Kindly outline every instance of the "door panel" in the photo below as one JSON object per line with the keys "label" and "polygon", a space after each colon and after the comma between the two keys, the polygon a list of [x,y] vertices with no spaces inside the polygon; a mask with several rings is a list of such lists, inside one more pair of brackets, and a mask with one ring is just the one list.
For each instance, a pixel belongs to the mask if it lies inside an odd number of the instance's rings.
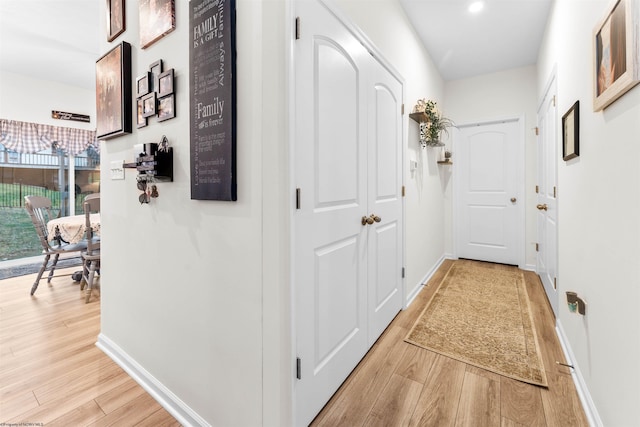
{"label": "door panel", "polygon": [[402,261],[403,257],[402,234],[402,147],[402,84],[377,61],[371,58],[371,71],[368,88],[369,110],[368,213],[378,216],[380,220],[368,226],[368,277],[369,299],[368,305],[369,323],[368,343],[372,345],[401,309],[403,301],[402,292]]}
{"label": "door panel", "polygon": [[457,162],[459,182],[457,189],[458,196],[457,233],[457,253],[458,257],[518,265],[520,225],[518,219],[518,201],[520,192],[517,162],[518,146],[522,138],[519,134],[519,122],[515,120],[506,122],[477,125],[461,128],[457,146]]}
{"label": "door panel", "polygon": [[323,5],[315,1],[296,2],[297,13],[305,24],[303,37],[295,43],[296,115],[295,143],[294,147],[296,184],[301,189],[300,206],[294,217],[294,282],[296,329],[296,354],[301,360],[301,379],[296,382],[296,408],[295,425],[307,425],[366,353],[368,340],[367,321],[367,289],[366,228],[361,225],[361,217],[367,212],[367,140],[365,90],[365,82],[362,77],[370,55]]}
{"label": "door panel", "polygon": [[557,109],[555,105],[555,81],[545,96],[538,114],[539,139],[538,144],[538,191],[537,206],[547,206],[546,210],[536,209],[538,232],[537,272],[541,279],[544,289],[553,311],[557,316],[558,304],[558,296],[555,281],[557,274],[557,182],[556,176],[557,160]]}
{"label": "door panel", "polygon": [[317,189],[317,207],[333,206],[357,203],[359,184],[358,180],[359,166],[358,127],[359,123],[358,110],[358,67],[352,63],[347,53],[333,42],[323,39],[314,39],[315,91],[313,98],[316,104],[313,110],[317,116],[314,141],[317,163],[315,168]]}

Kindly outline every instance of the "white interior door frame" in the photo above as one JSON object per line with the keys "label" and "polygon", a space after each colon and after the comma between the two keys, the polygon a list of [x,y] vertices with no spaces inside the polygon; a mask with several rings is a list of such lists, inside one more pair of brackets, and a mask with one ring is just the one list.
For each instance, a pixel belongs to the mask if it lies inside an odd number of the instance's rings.
{"label": "white interior door frame", "polygon": [[[525,114],[503,117],[490,120],[465,123],[457,125],[453,132],[454,148],[455,151],[456,142],[460,137],[460,131],[457,129],[516,121],[518,124],[518,139],[516,149],[516,174],[517,198],[520,202],[516,204],[517,216],[517,234],[516,238],[517,250],[518,267],[524,270],[526,262],[526,250],[525,252],[526,231],[525,208],[526,210],[525,169],[526,165],[525,156]],[[456,167],[454,162],[453,179],[453,195],[452,199],[453,215],[453,228],[452,232],[453,242],[453,254],[455,259],[459,258],[458,243],[459,238],[458,223],[461,207],[459,202],[461,177],[459,168]]]}

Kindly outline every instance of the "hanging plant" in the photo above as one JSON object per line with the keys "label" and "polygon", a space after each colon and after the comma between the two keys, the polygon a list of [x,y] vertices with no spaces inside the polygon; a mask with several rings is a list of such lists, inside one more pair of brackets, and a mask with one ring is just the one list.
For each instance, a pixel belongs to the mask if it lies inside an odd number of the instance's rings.
{"label": "hanging plant", "polygon": [[455,126],[454,122],[450,119],[443,116],[437,107],[437,103],[431,100],[419,99],[413,111],[415,113],[423,113],[425,120],[420,122],[420,142],[423,147],[428,146],[444,146],[441,140],[442,134],[443,132],[447,137],[449,136],[448,129],[450,127]]}

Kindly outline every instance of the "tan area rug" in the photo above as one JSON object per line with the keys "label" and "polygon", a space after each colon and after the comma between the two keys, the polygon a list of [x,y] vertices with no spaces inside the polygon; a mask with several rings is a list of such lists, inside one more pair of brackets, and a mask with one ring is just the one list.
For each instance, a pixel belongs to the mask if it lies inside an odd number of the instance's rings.
{"label": "tan area rug", "polygon": [[547,380],[539,348],[524,279],[522,272],[516,269],[493,268],[492,264],[470,261],[457,261],[451,268],[405,339],[410,343],[504,376],[525,382],[546,387]]}

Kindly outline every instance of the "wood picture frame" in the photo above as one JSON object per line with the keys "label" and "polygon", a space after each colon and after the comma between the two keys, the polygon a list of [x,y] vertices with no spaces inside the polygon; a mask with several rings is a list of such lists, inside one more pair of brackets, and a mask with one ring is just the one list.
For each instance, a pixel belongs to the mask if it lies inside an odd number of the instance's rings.
{"label": "wood picture frame", "polygon": [[568,111],[562,116],[562,130],[563,152],[563,160],[567,161],[579,156],[579,101],[576,101]]}
{"label": "wood picture frame", "polygon": [[158,87],[157,91],[158,93],[158,97],[162,97],[174,93],[174,69],[172,68],[160,74],[158,78]]}
{"label": "wood picture frame", "polygon": [[139,25],[140,45],[141,49],[145,49],[175,29],[175,0],[139,0]]}
{"label": "wood picture frame", "polygon": [[594,49],[593,90],[593,105],[594,111],[600,111],[607,107],[640,82],[640,23],[639,2],[634,0],[614,0],[604,16],[594,28],[592,40]]}
{"label": "wood picture frame", "polygon": [[156,92],[151,92],[139,99],[142,101],[142,114],[144,118],[150,117],[156,115],[156,104],[157,100],[156,96]]}
{"label": "wood picture frame", "polygon": [[153,91],[157,91],[158,89],[158,79],[159,75],[163,72],[163,62],[161,58],[150,65],[149,70],[150,68],[151,78],[151,88],[149,88]]}
{"label": "wood picture frame", "polygon": [[176,117],[175,98],[175,94],[171,94],[158,99],[158,120],[159,122],[171,119]]}
{"label": "wood picture frame", "polygon": [[141,76],[136,79],[136,98],[139,98],[143,96],[148,94],[151,90],[151,82],[152,76],[150,72],[146,72],[145,74]]}
{"label": "wood picture frame", "polygon": [[116,46],[96,61],[96,138],[105,140],[132,132],[132,94],[131,71],[131,47],[129,43],[123,41]]}
{"label": "wood picture frame", "polygon": [[143,114],[144,109],[143,106],[143,102],[142,98],[138,98],[136,104],[136,124],[137,128],[139,128],[146,127],[148,123],[147,116],[146,118]]}
{"label": "wood picture frame", "polygon": [[106,0],[107,8],[107,41],[110,42],[115,39],[126,30],[125,7],[125,0]]}

